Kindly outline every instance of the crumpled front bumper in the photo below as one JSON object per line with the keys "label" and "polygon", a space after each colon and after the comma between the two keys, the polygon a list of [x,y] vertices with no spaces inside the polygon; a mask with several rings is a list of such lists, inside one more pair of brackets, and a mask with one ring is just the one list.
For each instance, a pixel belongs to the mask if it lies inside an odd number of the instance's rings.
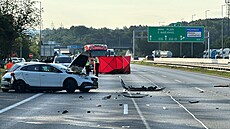
{"label": "crumpled front bumper", "polygon": [[96,81],[92,82],[94,83],[87,82],[83,82],[80,87],[80,88],[91,89],[97,89],[98,87],[98,82]]}

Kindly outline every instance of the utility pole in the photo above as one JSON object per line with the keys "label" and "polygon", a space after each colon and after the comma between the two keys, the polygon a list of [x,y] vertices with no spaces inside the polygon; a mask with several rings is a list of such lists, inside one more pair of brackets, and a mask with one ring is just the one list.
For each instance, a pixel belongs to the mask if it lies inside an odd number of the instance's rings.
{"label": "utility pole", "polygon": [[222,58],[224,59],[223,53],[224,45],[224,38],[223,40],[224,36],[224,20],[223,11],[223,7],[226,5],[221,5],[221,8],[222,12],[221,10],[222,23],[221,31],[222,33],[221,32],[222,38]]}
{"label": "utility pole", "polygon": [[[191,46],[191,56],[192,58],[194,54],[193,53],[194,50],[192,49],[194,48],[193,45],[194,43],[192,41]],[[196,14],[193,14],[192,17],[192,22],[195,15],[196,17]]]}
{"label": "utility pole", "polygon": [[[147,30],[133,30],[133,55],[132,53],[133,58],[133,60],[136,55],[135,53],[136,53],[135,48],[136,42],[135,44],[135,39],[139,39],[148,38],[148,37],[143,35],[144,32],[147,32]],[[142,33],[141,36],[136,36],[136,32]]]}
{"label": "utility pole", "polygon": [[226,5],[227,3],[227,8],[228,22],[228,30],[227,28],[228,32],[228,37],[230,36],[229,33],[230,35],[229,31],[230,27],[229,29],[230,22],[229,24],[230,20],[229,22],[230,14],[230,0],[225,0]]}
{"label": "utility pole", "polygon": [[[205,10],[205,21],[206,19],[205,24],[205,30],[208,31],[207,28],[207,15],[208,11],[211,11],[209,10]],[[205,51],[207,49],[206,45],[207,47],[206,42],[204,42],[205,48],[204,47]],[[206,40],[205,39],[205,41],[206,41]]]}

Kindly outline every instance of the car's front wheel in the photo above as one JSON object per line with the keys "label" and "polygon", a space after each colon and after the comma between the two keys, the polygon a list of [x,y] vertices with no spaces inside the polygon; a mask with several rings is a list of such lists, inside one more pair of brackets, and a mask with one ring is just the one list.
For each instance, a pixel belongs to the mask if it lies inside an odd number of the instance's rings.
{"label": "car's front wheel", "polygon": [[76,81],[72,79],[67,79],[66,81],[65,79],[64,86],[65,90],[66,88],[67,93],[74,93],[76,88],[75,88],[77,85]]}
{"label": "car's front wheel", "polygon": [[15,92],[20,93],[21,93],[25,92],[26,88],[26,85],[24,81],[20,80],[16,81],[14,84]]}

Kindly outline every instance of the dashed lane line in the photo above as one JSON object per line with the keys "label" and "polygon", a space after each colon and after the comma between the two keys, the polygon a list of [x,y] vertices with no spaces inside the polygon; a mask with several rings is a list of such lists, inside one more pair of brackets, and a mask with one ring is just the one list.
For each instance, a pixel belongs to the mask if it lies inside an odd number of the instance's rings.
{"label": "dashed lane line", "polygon": [[[198,122],[206,129],[209,129],[206,125],[193,114],[184,106],[179,102],[172,96],[168,93],[165,94],[167,95],[175,102],[181,107],[189,114]],[[159,88],[159,86],[147,78],[141,75],[138,75],[141,77],[147,80],[153,84],[154,85],[158,86]]]}

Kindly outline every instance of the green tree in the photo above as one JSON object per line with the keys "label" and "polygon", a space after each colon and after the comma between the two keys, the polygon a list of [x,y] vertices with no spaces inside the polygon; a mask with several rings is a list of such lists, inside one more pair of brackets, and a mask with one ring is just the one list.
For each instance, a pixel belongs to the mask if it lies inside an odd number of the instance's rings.
{"label": "green tree", "polygon": [[[38,2],[30,0],[1,0],[0,3],[0,29],[3,36],[0,37],[0,41],[3,43],[1,45],[2,55],[7,56],[10,52],[19,50],[18,49],[18,47],[15,47],[18,45],[15,39],[19,37],[25,38],[26,33],[23,32],[29,28],[34,27],[40,24],[41,18],[41,11],[43,11],[36,7],[36,5]],[[7,26],[9,28],[6,28],[6,24]],[[25,46],[29,46],[27,45],[22,45]]]}

